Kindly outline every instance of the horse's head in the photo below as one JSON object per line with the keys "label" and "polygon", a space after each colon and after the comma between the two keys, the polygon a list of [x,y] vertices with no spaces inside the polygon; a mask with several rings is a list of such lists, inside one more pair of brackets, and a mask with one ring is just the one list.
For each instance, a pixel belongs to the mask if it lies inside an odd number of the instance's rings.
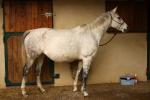
{"label": "horse's head", "polygon": [[112,27],[120,31],[125,32],[127,31],[127,28],[128,26],[120,16],[116,13],[117,7],[114,8],[114,9],[110,11],[111,21],[111,27]]}

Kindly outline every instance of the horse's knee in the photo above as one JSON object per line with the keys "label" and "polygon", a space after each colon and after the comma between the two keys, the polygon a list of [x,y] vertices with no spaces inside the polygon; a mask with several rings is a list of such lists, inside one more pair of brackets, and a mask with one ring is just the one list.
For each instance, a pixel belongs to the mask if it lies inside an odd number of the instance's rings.
{"label": "horse's knee", "polygon": [[83,73],[83,78],[87,78],[88,73],[88,69],[87,68],[83,68],[83,72],[82,75]]}

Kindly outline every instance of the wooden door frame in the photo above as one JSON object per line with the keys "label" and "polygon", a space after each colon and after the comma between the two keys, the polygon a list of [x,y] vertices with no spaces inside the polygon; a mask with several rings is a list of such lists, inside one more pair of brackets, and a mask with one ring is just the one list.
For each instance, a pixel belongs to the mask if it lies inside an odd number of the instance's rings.
{"label": "wooden door frame", "polygon": [[146,72],[147,76],[147,80],[150,80],[150,32],[148,32],[147,35],[147,74]]}

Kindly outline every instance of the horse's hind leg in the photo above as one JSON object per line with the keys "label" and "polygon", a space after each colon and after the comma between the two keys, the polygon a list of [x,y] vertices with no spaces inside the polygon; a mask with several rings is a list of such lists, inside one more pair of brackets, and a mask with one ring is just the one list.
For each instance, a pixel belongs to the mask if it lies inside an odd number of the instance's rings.
{"label": "horse's hind leg", "polygon": [[37,60],[36,72],[37,78],[37,86],[43,94],[45,91],[45,90],[42,85],[41,82],[40,77],[42,65],[43,65],[44,55],[41,55]]}
{"label": "horse's hind leg", "polygon": [[75,78],[74,83],[74,89],[73,90],[74,92],[77,91],[77,84],[80,72],[81,72],[82,66],[83,66],[82,61],[79,61],[78,66],[78,67]]}
{"label": "horse's hind leg", "polygon": [[25,86],[27,79],[27,75],[29,74],[29,70],[32,65],[33,64],[35,59],[33,59],[29,57],[27,58],[27,62],[24,66],[23,71],[23,77],[21,86],[22,94],[25,98],[26,97],[28,96],[26,93]]}

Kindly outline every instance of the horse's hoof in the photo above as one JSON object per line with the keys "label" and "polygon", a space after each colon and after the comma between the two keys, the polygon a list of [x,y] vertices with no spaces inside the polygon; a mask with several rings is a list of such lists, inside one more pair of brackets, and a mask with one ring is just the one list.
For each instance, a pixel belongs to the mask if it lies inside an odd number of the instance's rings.
{"label": "horse's hoof", "polygon": [[46,94],[46,91],[45,90],[41,90],[42,95],[43,94]]}
{"label": "horse's hoof", "polygon": [[44,88],[42,88],[38,87],[39,91],[43,94],[47,93],[46,92]]}
{"label": "horse's hoof", "polygon": [[39,89],[42,94],[45,94],[46,92],[46,90],[44,89]]}
{"label": "horse's hoof", "polygon": [[26,89],[22,89],[22,93],[23,97],[28,97],[28,95],[26,91],[24,90]]}
{"label": "horse's hoof", "polygon": [[88,95],[88,94],[85,90],[83,93],[84,97],[87,97]]}
{"label": "horse's hoof", "polygon": [[27,98],[29,95],[27,94],[23,94],[23,97]]}
{"label": "horse's hoof", "polygon": [[74,87],[73,92],[76,92],[77,91],[77,87]]}

